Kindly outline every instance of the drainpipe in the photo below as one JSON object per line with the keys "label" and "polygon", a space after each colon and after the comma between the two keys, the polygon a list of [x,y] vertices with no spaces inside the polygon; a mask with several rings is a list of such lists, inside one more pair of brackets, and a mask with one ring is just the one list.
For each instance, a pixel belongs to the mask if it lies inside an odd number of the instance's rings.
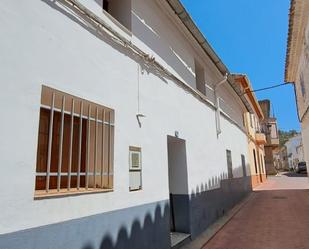
{"label": "drainpipe", "polygon": [[215,84],[214,89],[215,106],[216,110],[216,127],[217,135],[218,137],[221,132],[220,117],[220,113],[219,98],[217,96],[217,90],[222,84],[226,82],[228,77],[228,73],[226,73],[223,80]]}

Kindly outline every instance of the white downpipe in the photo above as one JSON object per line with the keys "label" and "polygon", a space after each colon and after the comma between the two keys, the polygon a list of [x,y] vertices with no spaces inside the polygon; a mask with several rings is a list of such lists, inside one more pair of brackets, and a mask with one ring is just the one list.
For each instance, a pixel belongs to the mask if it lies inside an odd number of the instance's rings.
{"label": "white downpipe", "polygon": [[224,77],[224,79],[216,84],[215,83],[214,90],[215,104],[216,112],[216,116],[215,117],[216,121],[216,125],[217,137],[223,131],[221,131],[220,114],[220,108],[219,97],[217,95],[217,90],[222,84],[226,82],[228,75],[227,73]]}
{"label": "white downpipe", "polygon": [[143,75],[143,70],[139,67],[141,67],[140,64],[137,64],[137,112],[136,117],[140,128],[142,127],[141,118],[147,117],[145,115],[141,113],[140,108],[140,82],[141,72]]}

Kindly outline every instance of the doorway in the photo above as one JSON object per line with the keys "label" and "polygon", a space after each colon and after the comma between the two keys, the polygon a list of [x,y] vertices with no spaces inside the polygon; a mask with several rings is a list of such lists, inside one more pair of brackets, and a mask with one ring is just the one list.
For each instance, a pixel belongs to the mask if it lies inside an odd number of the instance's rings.
{"label": "doorway", "polygon": [[257,150],[258,163],[259,167],[259,174],[261,184],[263,181],[262,172],[261,163],[262,163],[260,159],[259,151]]}
{"label": "doorway", "polygon": [[171,232],[190,233],[189,214],[189,204],[188,177],[187,168],[186,145],[186,141],[182,139],[170,136],[168,136],[167,139],[168,165],[169,186],[170,200],[170,226]]}

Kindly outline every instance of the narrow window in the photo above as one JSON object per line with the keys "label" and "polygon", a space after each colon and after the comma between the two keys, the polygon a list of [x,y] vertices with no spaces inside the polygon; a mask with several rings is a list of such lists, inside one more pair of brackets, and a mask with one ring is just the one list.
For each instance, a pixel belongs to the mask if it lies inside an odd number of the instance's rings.
{"label": "narrow window", "polygon": [[128,29],[131,30],[131,0],[103,0],[102,8],[118,21],[120,23]]}
{"label": "narrow window", "polygon": [[113,186],[113,150],[114,124],[114,111],[108,108],[45,86],[43,86],[42,90],[39,126],[36,173],[35,196],[40,196],[64,193],[85,192],[96,191],[104,189],[110,190]]}
{"label": "narrow window", "polygon": [[264,164],[262,155],[260,156],[261,160],[262,173],[264,173]]}
{"label": "narrow window", "polygon": [[246,129],[247,128],[246,125],[246,114],[245,112],[242,116],[243,125]]}
{"label": "narrow window", "polygon": [[103,9],[107,12],[109,11],[108,4],[109,6],[109,1],[107,0],[103,0]]}
{"label": "narrow window", "polygon": [[257,131],[257,121],[255,115],[253,115],[253,126],[255,127],[252,127],[256,130],[254,131]]}
{"label": "narrow window", "polygon": [[231,152],[230,150],[226,150],[227,163],[228,173],[228,177],[229,179],[233,178],[233,174],[232,163],[232,157]]}
{"label": "narrow window", "polygon": [[258,172],[257,167],[256,154],[255,149],[253,149],[254,162],[255,166],[255,171],[257,175]]}
{"label": "narrow window", "polygon": [[130,146],[129,149],[129,190],[132,191],[140,190],[142,187],[142,175],[141,156],[141,148],[137,147]]}
{"label": "narrow window", "polygon": [[241,161],[242,165],[243,175],[244,177],[247,176],[246,171],[246,166],[245,157],[242,153],[241,157]]}
{"label": "narrow window", "polygon": [[205,95],[206,94],[205,79],[205,73],[203,68],[195,59],[195,71],[196,85],[196,89]]}
{"label": "narrow window", "polygon": [[251,128],[253,128],[253,124],[252,115],[250,112],[249,116],[250,114],[250,124]]}

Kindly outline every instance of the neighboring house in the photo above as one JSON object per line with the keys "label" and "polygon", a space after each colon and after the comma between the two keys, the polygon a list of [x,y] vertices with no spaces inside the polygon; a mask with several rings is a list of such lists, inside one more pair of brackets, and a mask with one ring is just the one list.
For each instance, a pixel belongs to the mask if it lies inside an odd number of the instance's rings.
{"label": "neighboring house", "polygon": [[294,83],[296,100],[299,120],[301,124],[301,130],[304,154],[304,158],[309,166],[309,0],[292,0],[291,3],[289,19],[289,26],[287,50],[285,69],[285,82]]}
{"label": "neighboring house", "polygon": [[274,161],[274,167],[277,169],[281,169],[280,160],[280,151],[279,149],[275,151],[274,151],[273,155]]}
{"label": "neighboring house", "polygon": [[286,146],[283,146],[274,151],[274,162],[275,168],[282,171],[289,170],[289,167],[287,154],[287,150]]}
{"label": "neighboring house", "polygon": [[299,134],[289,139],[285,144],[285,145],[287,149],[287,153],[288,163],[289,169],[293,169],[297,166],[298,162],[304,161],[303,160],[302,145],[302,141],[301,134]]}
{"label": "neighboring house", "polygon": [[270,110],[270,101],[268,100],[263,100],[259,101],[260,106],[263,112],[264,118],[261,122],[261,128],[263,133],[266,134],[266,144],[264,145],[265,155],[265,162],[266,174],[268,175],[272,175],[277,173],[274,162],[274,153],[279,147],[279,138],[277,125],[277,121],[275,117],[271,117]]}
{"label": "neighboring house", "polygon": [[244,115],[245,126],[247,131],[248,137],[248,153],[249,157],[250,173],[251,177],[252,187],[254,187],[266,180],[266,174],[264,156],[265,158],[264,146],[266,143],[266,138],[265,134],[261,130],[261,123],[264,118],[264,115],[254,93],[247,75],[235,74],[230,76],[240,85],[243,98],[247,98],[246,99],[250,105],[249,110],[250,108],[251,112],[246,112]]}
{"label": "neighboring house", "polygon": [[296,147],[296,152],[298,156],[299,160],[299,162],[301,162],[305,161],[304,156],[303,146],[302,141],[299,146]]}
{"label": "neighboring house", "polygon": [[247,136],[244,124],[244,113],[258,111],[249,109],[251,104],[239,94],[227,69],[202,35],[178,0],[115,0],[111,1],[87,0],[35,0],[21,1],[1,0],[0,5],[1,29],[0,50],[1,85],[0,100],[2,113],[0,150],[2,171],[0,178],[0,249],[34,249],[43,248],[74,249],[123,248],[160,249],[171,248],[170,231],[179,232],[194,239],[251,191],[251,183]]}

